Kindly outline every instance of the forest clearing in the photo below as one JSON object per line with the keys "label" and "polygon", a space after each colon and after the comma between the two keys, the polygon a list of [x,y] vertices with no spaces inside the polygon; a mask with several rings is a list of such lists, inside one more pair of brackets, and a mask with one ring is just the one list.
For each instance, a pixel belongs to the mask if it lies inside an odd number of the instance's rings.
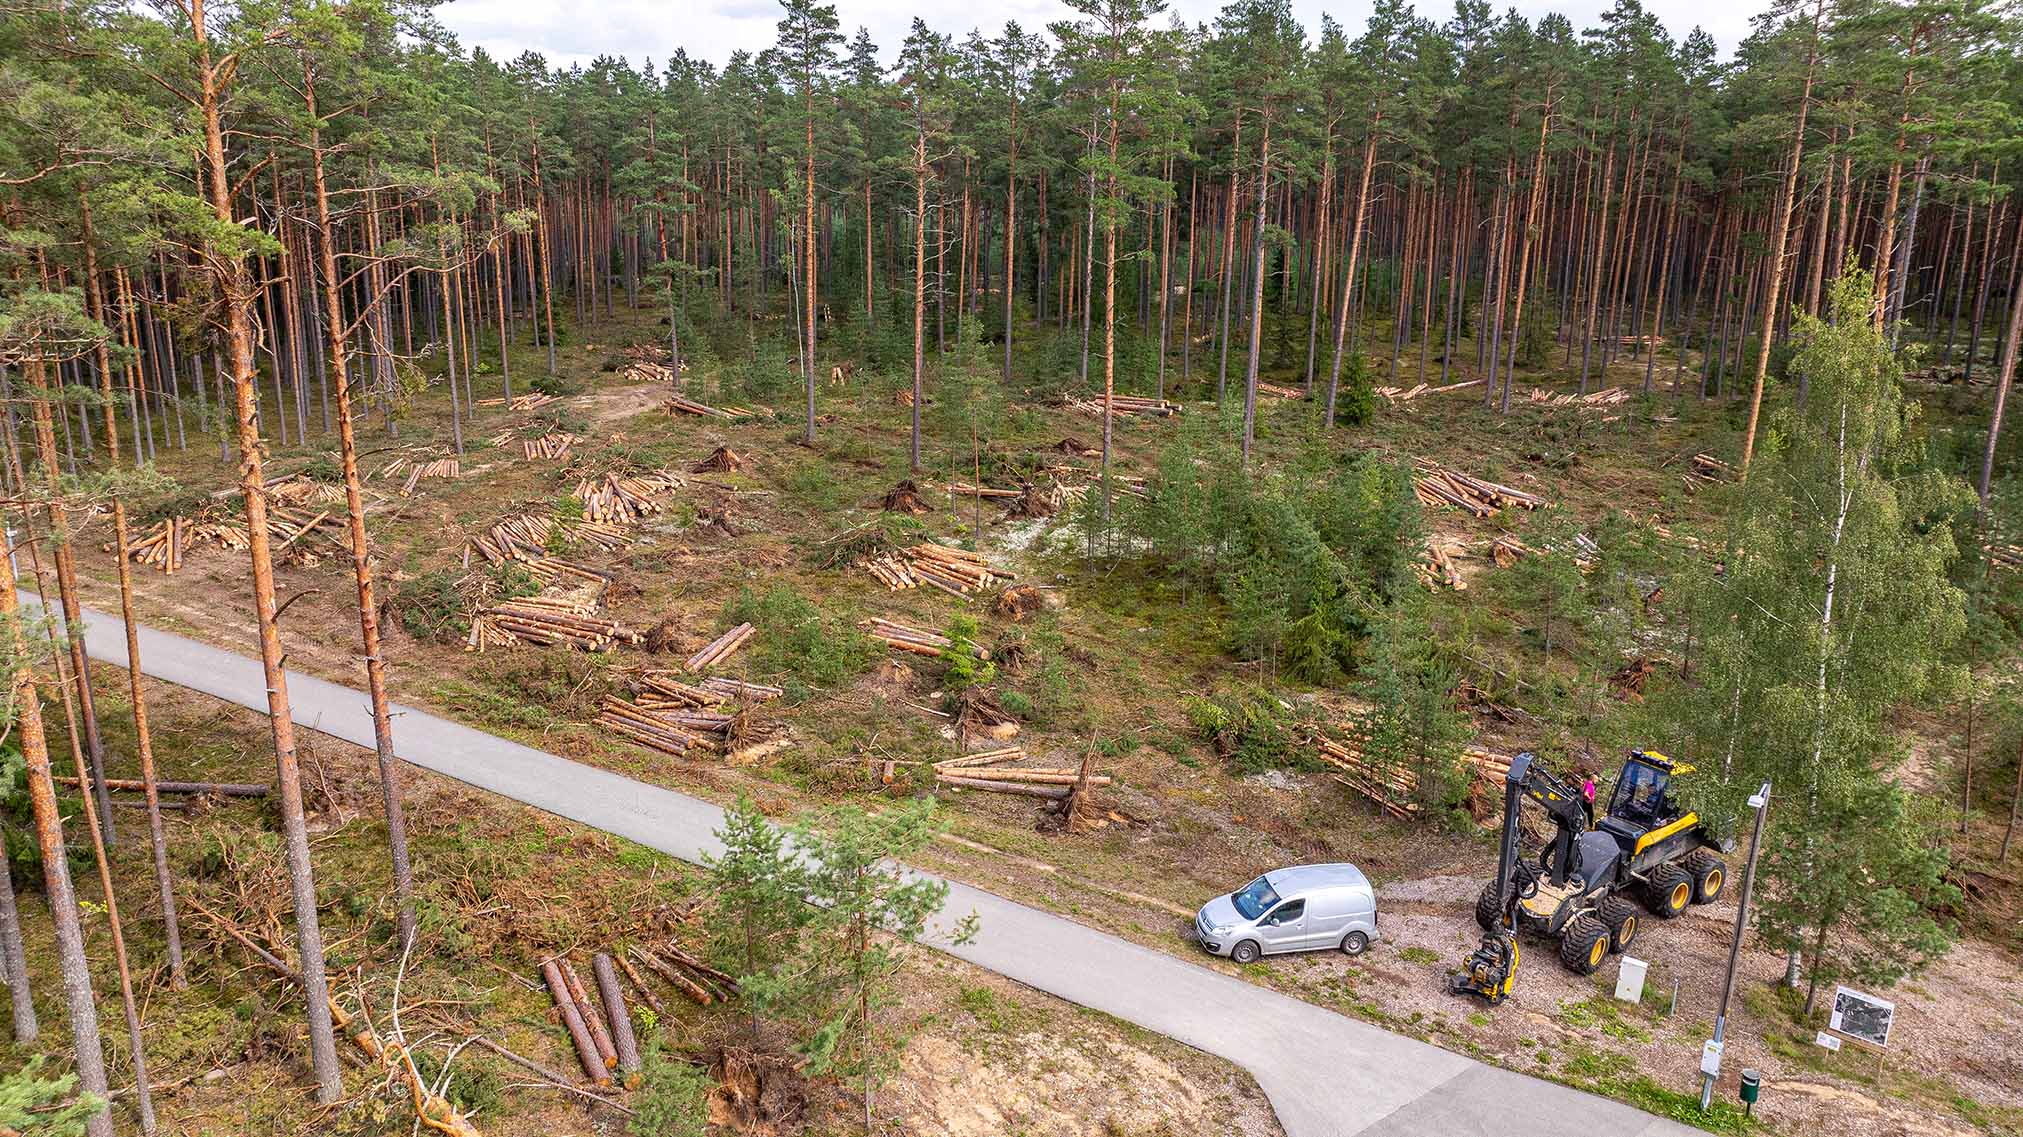
{"label": "forest clearing", "polygon": [[[1071,0],[1047,28],[843,38],[836,6],[785,0],[767,51],[565,66],[462,47],[433,10],[357,0],[83,6],[26,0],[0,14],[0,341],[9,697],[0,745],[0,974],[10,992],[0,1134],[1162,1134],[1444,1131],[1408,1108],[1364,1126],[1204,1036],[1070,1001],[971,961],[990,924],[951,899],[951,881],[1100,932],[1117,953],[1191,967],[1483,1063],[1716,1133],[2023,1134],[2023,848],[2023,452],[2003,421],[2023,332],[2022,26],[1980,0],[1780,3],[1730,53],[1620,0],[1591,29],[1462,1],[1444,22],[1380,0],[1364,26],[1303,28],[1282,0],[1238,0],[1194,25],[1145,0]],[[1376,935],[1286,956],[1214,950],[1204,905],[1286,866],[1348,862],[1369,880]],[[696,864],[541,807],[593,777],[722,807]],[[490,793],[409,744],[427,715],[576,764],[530,793]],[[151,677],[143,627],[259,661],[248,699]],[[1515,1081],[1508,1102],[1468,1105],[1516,1133],[1568,1131]],[[337,683],[372,727],[348,741],[289,684]],[[1452,977],[1515,943],[1493,998],[1456,996]],[[1621,897],[1598,888],[1606,842],[1622,842]],[[1724,1042],[1703,1107],[1703,1044]],[[1627,770],[1670,775],[1651,803]]]}

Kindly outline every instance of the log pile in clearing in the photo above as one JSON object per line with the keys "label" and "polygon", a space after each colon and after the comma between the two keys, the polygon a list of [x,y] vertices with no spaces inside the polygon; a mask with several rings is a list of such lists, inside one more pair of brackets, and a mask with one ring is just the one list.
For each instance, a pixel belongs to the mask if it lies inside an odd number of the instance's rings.
{"label": "log pile in clearing", "polygon": [[1545,498],[1443,467],[1427,459],[1417,459],[1415,463],[1414,492],[1420,502],[1430,507],[1446,505],[1458,508],[1478,518],[1486,518],[1507,507],[1536,510],[1548,504]]}
{"label": "log pile in clearing", "polygon": [[[1309,743],[1316,757],[1336,769],[1335,780],[1377,803],[1388,814],[1402,820],[1420,812],[1418,773],[1408,768],[1382,769],[1368,759],[1353,741],[1343,742],[1317,735]],[[1484,816],[1481,805],[1485,801],[1497,803],[1495,808],[1500,809],[1503,782],[1512,758],[1477,747],[1466,747],[1461,754],[1462,770],[1472,778],[1468,797],[1471,813],[1479,822]]]}
{"label": "log pile in clearing", "polygon": [[1734,470],[1730,464],[1704,452],[1694,454],[1690,460],[1691,469],[1681,476],[1687,489],[1696,489],[1733,478]]}
{"label": "log pile in clearing", "polygon": [[869,572],[892,591],[910,589],[924,583],[965,599],[988,588],[993,580],[1012,580],[1013,575],[991,565],[975,554],[924,541],[898,554],[885,554],[863,562]]}
{"label": "log pile in clearing", "polygon": [[[316,564],[326,555],[349,555],[350,546],[346,521],[336,510],[328,509],[315,513],[279,505],[270,505],[267,515],[267,528],[273,542],[272,555],[293,564],[307,566]],[[218,542],[234,550],[245,547],[244,526],[219,525]],[[312,543],[311,536],[321,536],[322,543]]]}
{"label": "log pile in clearing", "polygon": [[744,622],[728,630],[690,657],[685,663],[685,669],[692,673],[700,672],[706,668],[720,664],[741,647],[751,638],[755,630],[751,623]]}
{"label": "log pile in clearing", "polygon": [[1613,406],[1627,403],[1633,396],[1633,389],[1626,387],[1606,387],[1584,394],[1554,394],[1539,388],[1531,388],[1527,397],[1531,403],[1552,407],[1583,406],[1590,407]]}
{"label": "log pile in clearing", "polygon": [[648,359],[637,359],[626,367],[622,377],[629,382],[642,383],[662,383],[672,385],[676,380],[676,373],[664,363]]}
{"label": "log pile in clearing", "polygon": [[952,495],[965,498],[1000,499],[1010,499],[1022,497],[1027,492],[1023,489],[1010,489],[987,486],[980,486],[967,482],[949,482],[947,488]]}
{"label": "log pile in clearing", "polygon": [[605,474],[602,478],[587,478],[580,480],[573,494],[583,505],[586,518],[593,522],[635,524],[645,516],[663,508],[667,496],[687,484],[680,475],[664,470],[636,475]]}
{"label": "log pile in clearing", "polygon": [[640,643],[642,634],[596,614],[594,603],[570,598],[531,596],[502,601],[480,610],[473,618],[465,650],[481,653],[491,646],[520,643],[530,643],[547,646],[560,645],[593,652],[606,651],[618,643]]}
{"label": "log pile in clearing", "polygon": [[[536,392],[513,397],[508,408],[515,411],[526,411],[536,409],[558,400],[559,397]],[[502,397],[475,400],[477,406],[488,407],[507,405],[507,400]]]}
{"label": "log pile in clearing", "polygon": [[605,523],[585,520],[563,520],[536,514],[523,514],[508,517],[494,524],[491,529],[467,543],[464,560],[467,567],[472,552],[476,552],[488,563],[495,565],[511,560],[540,560],[548,557],[549,544],[558,534],[573,543],[588,544],[607,551],[622,547],[629,538],[625,530]]}
{"label": "log pile in clearing", "polygon": [[[866,628],[870,637],[898,650],[915,654],[938,657],[954,644],[950,638],[933,632],[914,628],[878,617],[874,617],[859,625]],[[971,651],[980,660],[989,660],[989,652],[979,645],[971,644]]]}
{"label": "log pile in clearing", "polygon": [[[143,535],[130,541],[127,550],[127,557],[136,564],[160,569],[164,574],[172,574],[180,569],[188,552],[199,543],[218,540],[217,531],[223,527],[214,523],[198,522],[179,517],[172,517],[154,525]],[[103,545],[104,552],[113,552],[113,543]]]}
{"label": "log pile in clearing", "polygon": [[1506,534],[1497,537],[1491,542],[1490,553],[1496,565],[1500,568],[1509,568],[1525,557],[1533,554],[1534,550],[1514,535]]}
{"label": "log pile in clearing", "polygon": [[[710,966],[669,939],[663,944],[651,948],[637,945],[630,947],[630,958],[699,1005],[727,1002],[740,994],[735,977]],[[625,966],[629,977],[644,990],[645,983],[642,978],[628,962]]]}
{"label": "log pile in clearing", "polygon": [[1381,386],[1374,388],[1374,393],[1392,403],[1398,403],[1412,400],[1422,395],[1444,393],[1482,385],[1484,379],[1476,379],[1437,386],[1430,386],[1421,382],[1410,388],[1402,388],[1390,386]]}
{"label": "log pile in clearing", "polygon": [[758,412],[750,408],[738,406],[723,408],[712,407],[680,395],[674,395],[662,406],[667,412],[730,420],[735,419],[756,417]]}
{"label": "log pile in clearing", "polygon": [[524,458],[529,459],[559,460],[566,457],[573,445],[579,438],[571,433],[558,431],[547,434],[537,438],[524,438],[520,440]]}
{"label": "log pile in clearing", "polygon": [[1065,799],[1080,785],[1095,787],[1110,785],[1112,779],[1108,776],[1088,774],[1077,768],[1012,766],[1007,764],[1026,761],[1028,756],[1022,746],[1008,746],[969,754],[933,763],[935,783],[943,786],[1060,800]]}
{"label": "log pile in clearing", "polygon": [[633,683],[633,699],[629,702],[614,695],[606,696],[594,723],[648,748],[675,755],[685,754],[690,748],[716,752],[750,732],[749,707],[782,697],[782,688],[712,677],[691,684],[674,671],[656,670],[642,673]]}
{"label": "log pile in clearing", "polygon": [[[1119,395],[1112,395],[1109,400],[1114,416],[1134,416],[1169,417],[1179,414],[1181,409],[1178,404],[1161,399]],[[1081,411],[1099,416],[1105,411],[1102,397],[1084,398],[1069,396],[1066,401],[1068,406]]]}
{"label": "log pile in clearing", "polygon": [[1307,398],[1307,394],[1303,390],[1260,381],[1255,385],[1260,393],[1269,394],[1282,399],[1295,400]]}
{"label": "log pile in clearing", "polygon": [[747,463],[746,459],[727,445],[719,445],[705,458],[692,467],[693,473],[730,473],[743,469]]}
{"label": "log pile in clearing", "polygon": [[1428,541],[1425,559],[1414,566],[1424,584],[1430,589],[1437,589],[1441,584],[1456,591],[1466,590],[1468,586],[1454,562],[1453,557],[1457,550],[1436,541]]}
{"label": "log pile in clearing", "polygon": [[422,477],[455,479],[461,476],[461,461],[454,457],[440,458],[424,463],[416,463],[404,457],[396,459],[381,470],[381,475],[387,477],[396,476],[404,470],[407,476],[399,492],[402,497],[410,496]]}
{"label": "log pile in clearing", "polygon": [[1992,564],[2006,568],[2023,568],[2023,546],[1992,544],[1983,546]]}

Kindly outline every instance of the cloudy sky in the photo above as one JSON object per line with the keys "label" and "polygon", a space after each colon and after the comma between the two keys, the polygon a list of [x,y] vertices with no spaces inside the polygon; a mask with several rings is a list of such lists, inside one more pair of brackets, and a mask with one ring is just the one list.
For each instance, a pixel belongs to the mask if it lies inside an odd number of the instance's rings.
{"label": "cloudy sky", "polygon": [[[468,46],[481,46],[496,57],[510,58],[530,49],[541,53],[553,64],[585,62],[599,54],[623,55],[635,63],[650,58],[658,62],[679,48],[719,64],[737,49],[761,50],[773,43],[780,7],[776,0],[449,0],[436,10],[439,17]],[[865,26],[889,58],[916,13],[937,30],[961,35],[976,27],[992,35],[1011,19],[1034,31],[1070,14],[1060,0],[968,0],[953,9],[925,0],[836,0],[845,36]],[[1676,39],[1697,24],[1712,34],[1726,53],[1748,32],[1750,16],[1763,5],[1749,0],[1645,0]],[[1293,0],[1294,11],[1314,30],[1324,10],[1353,29],[1359,29],[1371,6],[1367,0]],[[1559,10],[1581,28],[1592,25],[1607,0],[1515,0],[1515,6],[1529,17]],[[1210,20],[1224,0],[1172,0],[1172,9],[1190,23]],[[1418,9],[1433,20],[1451,16],[1451,0],[1422,0]],[[1497,0],[1498,11],[1512,0]]]}

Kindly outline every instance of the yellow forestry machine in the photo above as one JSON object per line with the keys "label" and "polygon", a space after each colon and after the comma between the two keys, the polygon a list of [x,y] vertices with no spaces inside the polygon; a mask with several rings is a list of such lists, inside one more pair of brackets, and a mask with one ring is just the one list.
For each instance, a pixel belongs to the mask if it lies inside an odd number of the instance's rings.
{"label": "yellow forestry machine", "polygon": [[[1692,770],[1654,751],[1632,751],[1618,778],[1605,814],[1592,826],[1580,789],[1549,773],[1530,753],[1516,755],[1508,771],[1497,875],[1478,897],[1474,914],[1485,935],[1449,983],[1455,994],[1480,996],[1493,1006],[1509,995],[1518,965],[1517,932],[1528,929],[1558,940],[1561,964],[1580,975],[1593,974],[1610,952],[1622,952],[1638,935],[1639,913],[1626,896],[1634,892],[1649,911],[1663,920],[1679,916],[1690,904],[1714,902],[1725,884],[1725,865],[1715,851],[1721,848],[1696,814],[1672,801],[1671,780]],[[1534,864],[1519,856],[1520,808],[1527,799],[1542,806],[1555,827]]]}

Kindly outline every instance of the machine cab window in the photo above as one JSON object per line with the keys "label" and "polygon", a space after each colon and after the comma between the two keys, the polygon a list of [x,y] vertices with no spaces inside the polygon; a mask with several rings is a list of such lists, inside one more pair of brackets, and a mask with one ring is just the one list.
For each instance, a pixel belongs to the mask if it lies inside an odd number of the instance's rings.
{"label": "machine cab window", "polygon": [[1670,819],[1676,810],[1668,796],[1671,773],[1640,755],[1625,764],[1612,796],[1607,812],[1609,816],[1648,825],[1658,825]]}

